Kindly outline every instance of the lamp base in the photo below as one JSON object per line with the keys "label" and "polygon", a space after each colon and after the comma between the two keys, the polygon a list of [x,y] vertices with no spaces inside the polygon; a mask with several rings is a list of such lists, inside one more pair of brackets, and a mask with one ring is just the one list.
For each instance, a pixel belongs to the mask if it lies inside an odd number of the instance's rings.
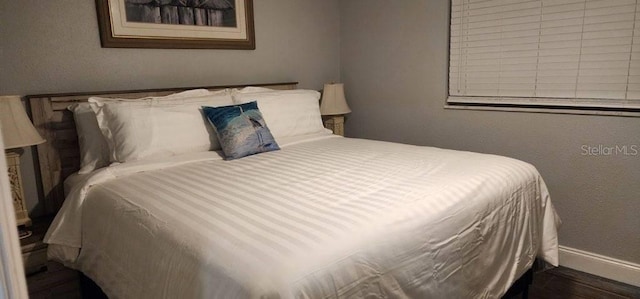
{"label": "lamp base", "polygon": [[17,225],[31,226],[32,222],[28,215],[22,184],[20,168],[20,157],[21,151],[11,150],[5,151],[9,177],[13,202]]}
{"label": "lamp base", "polygon": [[324,120],[324,127],[333,131],[333,134],[337,135],[344,136],[344,115],[334,115],[332,116],[326,116]]}

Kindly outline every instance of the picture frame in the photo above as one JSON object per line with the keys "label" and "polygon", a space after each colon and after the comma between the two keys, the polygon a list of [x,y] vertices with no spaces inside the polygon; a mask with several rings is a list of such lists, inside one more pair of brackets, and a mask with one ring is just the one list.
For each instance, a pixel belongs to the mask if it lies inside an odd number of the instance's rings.
{"label": "picture frame", "polygon": [[253,0],[96,0],[96,7],[102,48],[148,48],[193,49],[234,49],[255,50],[255,35],[253,11]]}

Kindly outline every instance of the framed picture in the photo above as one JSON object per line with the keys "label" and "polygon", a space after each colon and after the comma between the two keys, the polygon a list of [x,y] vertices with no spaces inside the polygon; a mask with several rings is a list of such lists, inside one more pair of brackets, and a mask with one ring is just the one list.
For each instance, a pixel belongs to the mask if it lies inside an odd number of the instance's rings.
{"label": "framed picture", "polygon": [[253,0],[96,0],[97,11],[102,47],[115,48],[163,48],[208,49],[255,49],[255,40],[253,16]]}

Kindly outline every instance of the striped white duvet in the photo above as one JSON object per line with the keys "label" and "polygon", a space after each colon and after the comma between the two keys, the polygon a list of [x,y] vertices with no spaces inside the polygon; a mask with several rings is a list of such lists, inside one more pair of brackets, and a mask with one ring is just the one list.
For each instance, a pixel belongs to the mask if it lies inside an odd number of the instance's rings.
{"label": "striped white duvet", "polygon": [[[162,162],[126,163],[99,171],[74,188],[46,237],[46,242],[62,246],[51,246],[50,254],[92,277],[111,298],[499,298],[529,266],[537,255],[557,266],[556,215],[543,182],[535,168],[521,161],[498,156],[329,136],[283,146],[282,150],[225,162],[214,152]],[[80,248],[80,255],[68,255],[69,248]]]}

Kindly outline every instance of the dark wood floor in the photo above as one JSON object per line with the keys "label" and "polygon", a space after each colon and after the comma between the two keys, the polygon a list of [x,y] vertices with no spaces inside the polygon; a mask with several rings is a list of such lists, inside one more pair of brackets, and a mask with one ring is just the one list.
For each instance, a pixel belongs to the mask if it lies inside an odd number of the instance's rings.
{"label": "dark wood floor", "polygon": [[610,299],[629,298],[640,299],[640,288],[607,279],[582,272],[562,267],[558,267],[544,272],[534,274],[533,283],[530,288],[529,295],[529,299]]}
{"label": "dark wood floor", "polygon": [[[612,299],[629,298],[640,299],[640,288],[624,284],[596,276],[566,268],[561,267],[534,274],[533,283],[530,288],[529,299]],[[59,299],[80,298],[80,291],[78,274],[59,265],[49,269],[52,275],[48,278],[38,275],[28,277],[31,299]],[[90,299],[103,297],[86,296]],[[68,276],[74,279],[60,279]],[[52,283],[51,277],[57,278]],[[521,298],[516,296],[509,299]],[[44,289],[38,292],[38,288]]]}

